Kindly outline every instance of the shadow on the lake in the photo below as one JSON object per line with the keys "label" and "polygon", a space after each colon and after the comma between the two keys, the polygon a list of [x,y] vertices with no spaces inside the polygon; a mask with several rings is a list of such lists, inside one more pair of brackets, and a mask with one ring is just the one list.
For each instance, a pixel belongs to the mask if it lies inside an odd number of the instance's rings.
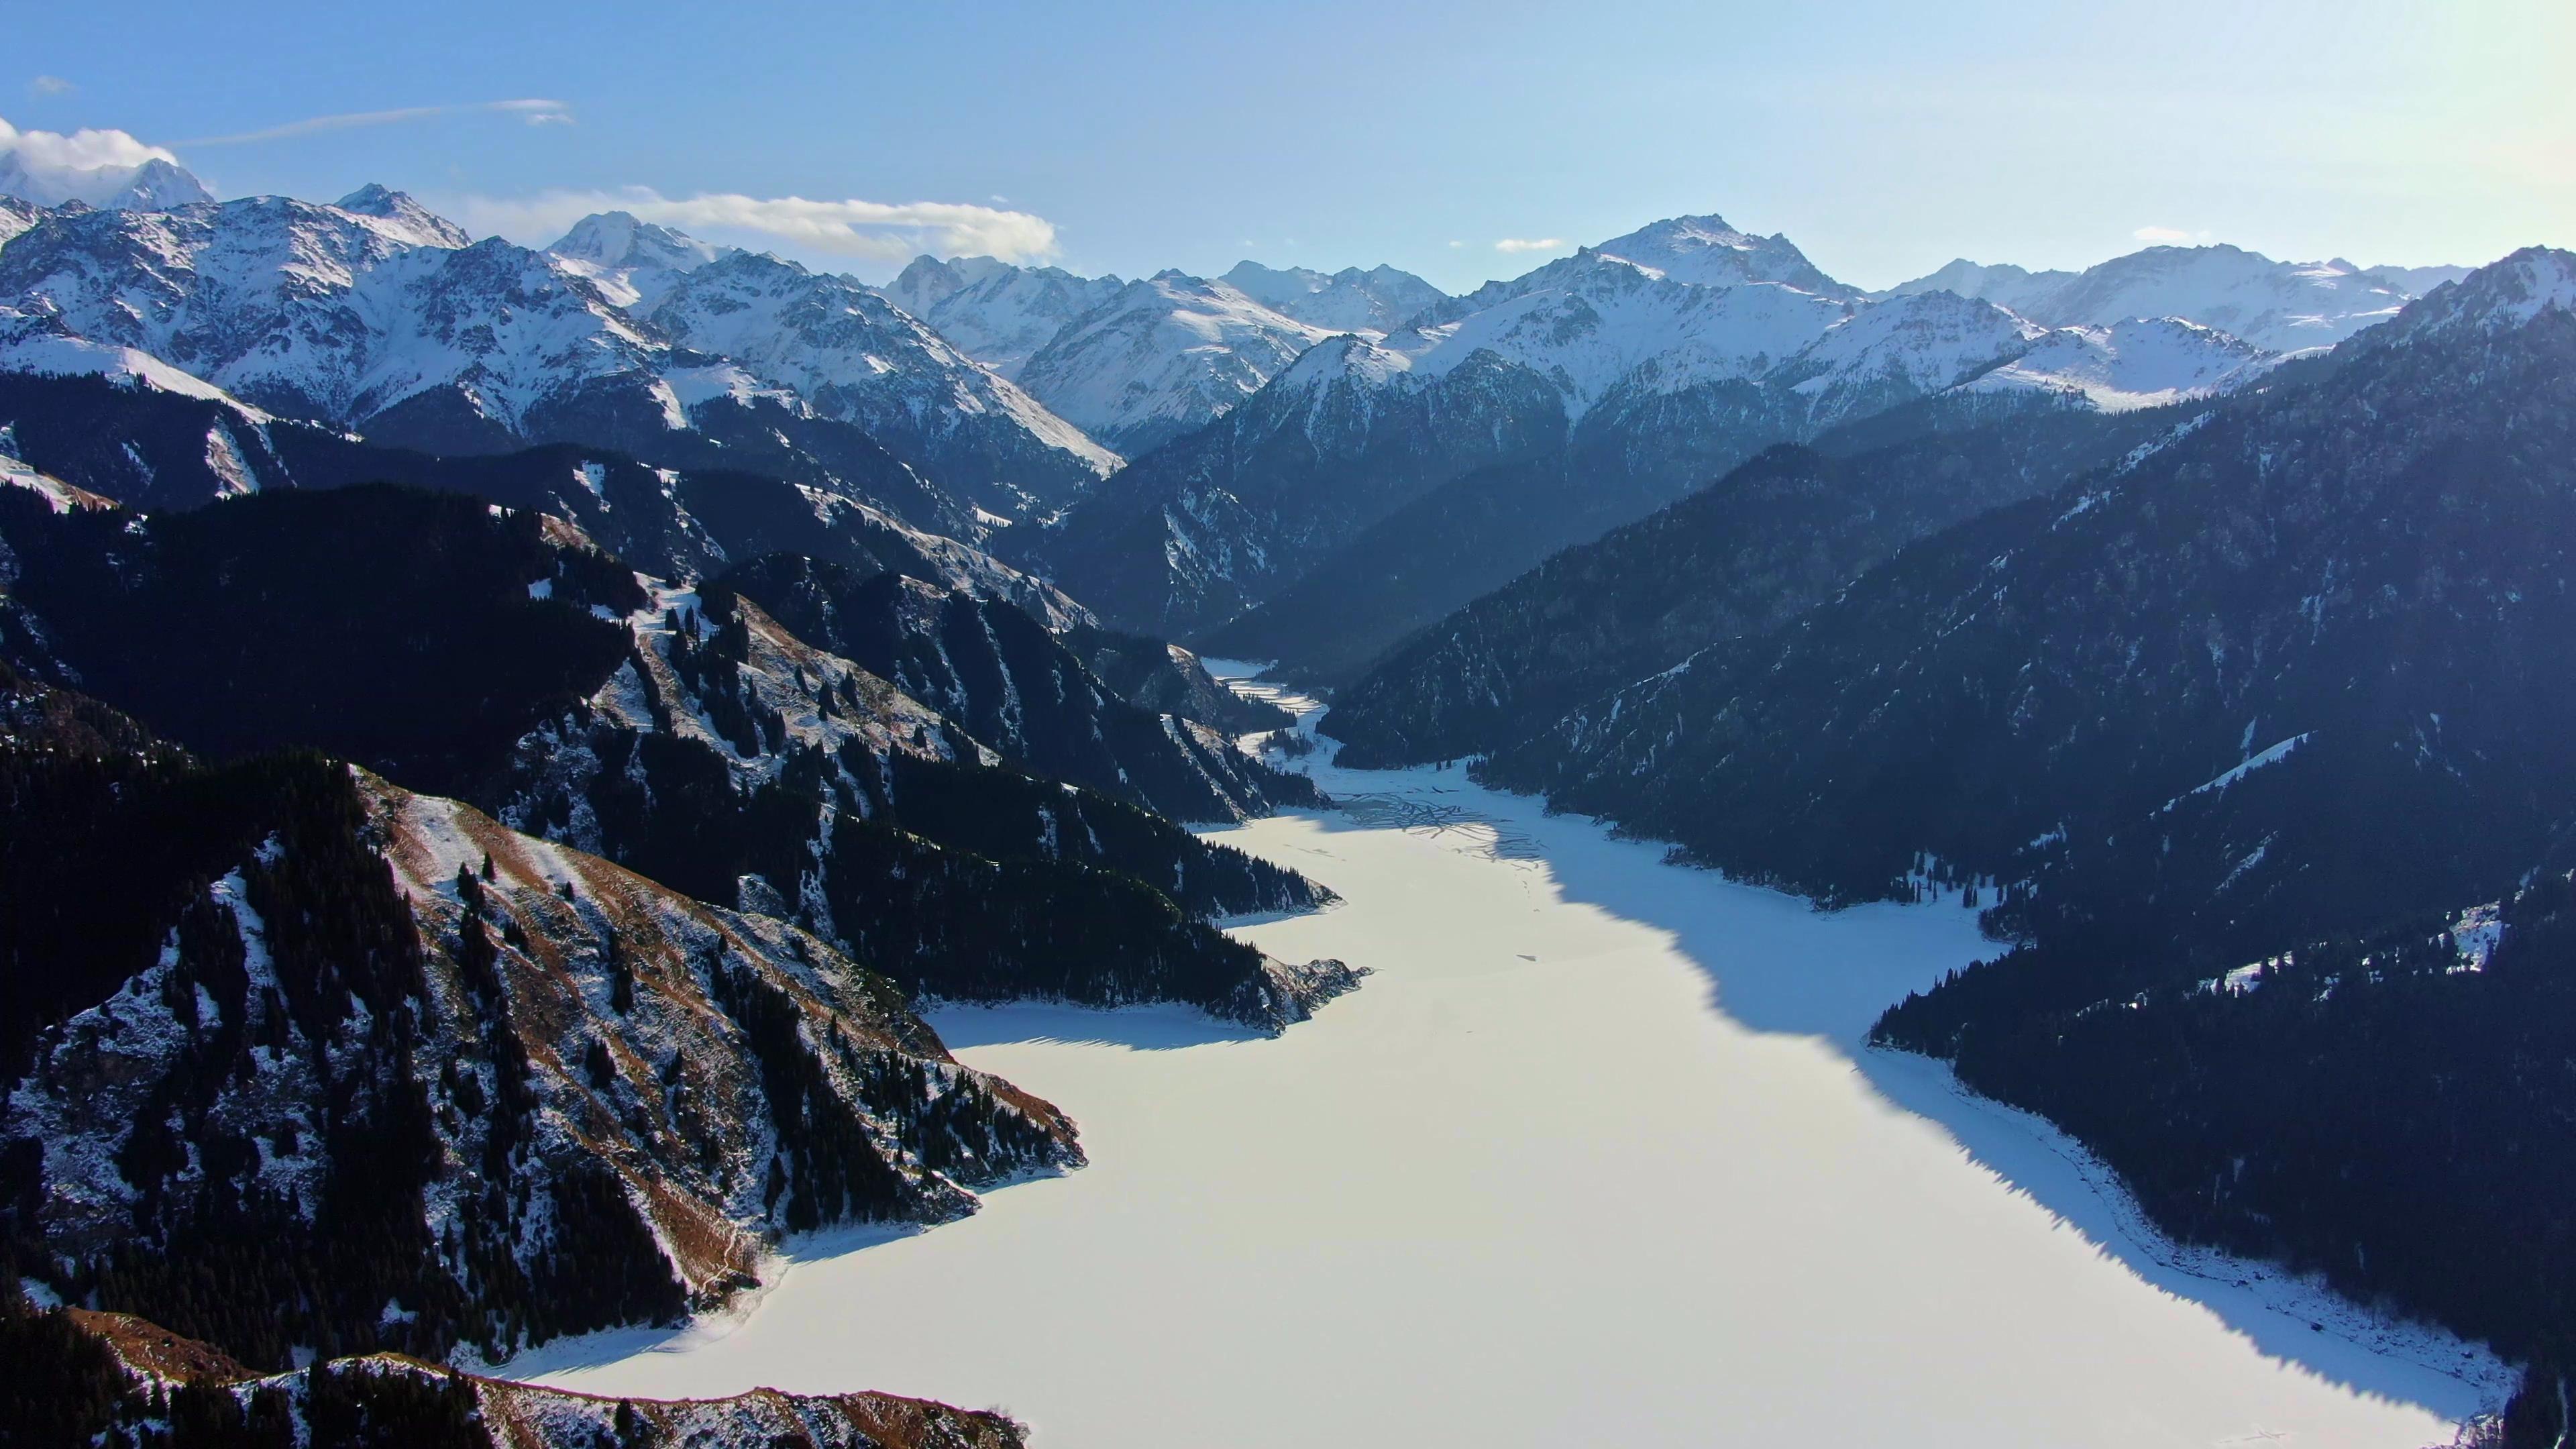
{"label": "shadow on the lake", "polygon": [[2492,1361],[2477,1353],[2446,1363],[2443,1335],[2393,1326],[2272,1266],[2176,1248],[2145,1219],[2127,1193],[2077,1144],[2042,1120],[1965,1091],[1943,1063],[1911,1054],[1866,1048],[1864,1036],[1881,1011],[1949,968],[2001,949],[1977,937],[1973,914],[1954,903],[1913,907],[1874,905],[1821,914],[1802,898],[1730,882],[1716,873],[1665,864],[1661,843],[1617,839],[1589,817],[1547,815],[1540,800],[1488,792],[1456,770],[1375,774],[1326,767],[1317,772],[1337,800],[1366,801],[1360,810],[1311,814],[1328,833],[1396,827],[1492,841],[1479,855],[1543,861],[1565,899],[1662,932],[1708,978],[1712,1009],[1755,1031],[1820,1038],[1842,1053],[1885,1102],[1940,1126],[1968,1158],[2145,1281],[2177,1297],[2202,1304],[2266,1355],[2366,1395],[2415,1404],[2455,1421],[2494,1407],[2499,1384],[2471,1379]]}
{"label": "shadow on the lake", "polygon": [[1147,1052],[1263,1040],[1267,1035],[1243,1024],[1219,1020],[1192,1006],[1160,1004],[1119,1008],[1098,1008],[1052,1003],[1021,1002],[990,1006],[936,1005],[924,1015],[951,1050],[1024,1043],[1109,1045]]}

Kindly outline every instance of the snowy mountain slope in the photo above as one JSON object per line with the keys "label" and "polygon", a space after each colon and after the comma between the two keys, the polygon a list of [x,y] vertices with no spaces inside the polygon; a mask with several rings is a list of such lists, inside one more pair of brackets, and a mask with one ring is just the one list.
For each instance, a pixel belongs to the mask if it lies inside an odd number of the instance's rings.
{"label": "snowy mountain slope", "polygon": [[369,183],[333,202],[334,209],[388,224],[375,228],[382,233],[420,246],[459,249],[472,245],[474,238],[462,227],[435,214],[406,193],[395,191],[377,183]]}
{"label": "snowy mountain slope", "polygon": [[1963,391],[1980,395],[2032,389],[2077,398],[2104,412],[2123,411],[2231,391],[2278,365],[2284,356],[2207,327],[2173,318],[2127,320],[2110,326],[2073,326],[2047,330],[2014,359],[1964,385]]}
{"label": "snowy mountain slope", "polygon": [[535,253],[495,240],[460,247],[463,233],[378,187],[349,197],[356,209],[266,197],[164,211],[55,212],[0,252],[0,294],[22,310],[46,310],[82,339],[145,352],[274,412],[452,444],[541,435],[553,419],[601,408],[649,424],[671,425],[678,410],[650,371],[664,348],[589,284]]}
{"label": "snowy mountain slope", "polygon": [[0,306],[0,372],[49,377],[95,376],[126,386],[142,386],[186,397],[221,403],[247,422],[265,422],[269,416],[207,382],[137,348],[96,342],[74,334],[55,313]]}
{"label": "snowy mountain slope", "polygon": [[0,195],[0,246],[5,246],[8,242],[35,225],[40,218],[44,209],[36,204],[13,196]]}
{"label": "snowy mountain slope", "polygon": [[1590,253],[1550,265],[1496,304],[1435,325],[1412,327],[1388,336],[1381,345],[1393,368],[1424,378],[1437,376],[1483,351],[1544,377],[1565,397],[1569,415],[1578,417],[1616,384],[1632,379],[1661,391],[1677,391],[1697,383],[1759,377],[1814,344],[1850,314],[1847,304],[1783,284],[1696,285],[1607,254]]}
{"label": "snowy mountain slope", "polygon": [[[267,197],[157,212],[50,211],[0,253],[0,305],[51,317],[58,333],[109,349],[131,349],[273,412],[365,432],[372,440],[442,453],[493,452],[556,439],[612,448],[675,466],[763,469],[855,499],[880,500],[926,528],[971,534],[979,525],[956,495],[1007,518],[1041,496],[1055,506],[1115,464],[1114,456],[857,285],[767,258],[719,250],[625,216],[594,217],[573,229],[560,256],[468,236],[401,194],[370,186],[330,207]],[[29,331],[19,340],[51,370],[154,370],[135,360],[80,360]],[[927,477],[893,477],[907,463]]]}
{"label": "snowy mountain slope", "polygon": [[1023,268],[988,257],[967,257],[944,261],[922,255],[880,293],[933,328],[959,350],[1007,378],[1018,382],[1023,366],[1076,318],[1111,300],[1126,284],[1114,275],[1086,278],[1053,267]]}
{"label": "snowy mountain slope", "polygon": [[1340,331],[1379,334],[1443,297],[1429,283],[1388,267],[1331,274],[1299,269],[1277,271],[1245,261],[1224,279],[1209,280],[1170,270],[1131,283],[1114,276],[1084,278],[1056,268],[1022,268],[982,256],[943,261],[924,256],[879,293],[927,323],[956,348],[1013,381],[1100,441],[1131,457],[1221,415],[1316,340]]}
{"label": "snowy mountain slope", "polygon": [[1230,285],[1166,271],[1127,286],[1062,328],[1020,371],[1020,382],[1052,409],[1130,457],[1205,424],[1236,405],[1327,332],[1270,310]]}
{"label": "snowy mountain slope", "polygon": [[1810,426],[1821,428],[1955,386],[2006,360],[2024,355],[2046,331],[1991,303],[1938,291],[1876,303],[1832,327],[1770,375],[1769,382],[1788,387],[1806,401]]}
{"label": "snowy mountain slope", "polygon": [[765,384],[791,389],[819,414],[858,425],[953,492],[1004,517],[1060,508],[1116,467],[1120,458],[1015,385],[981,366],[912,316],[849,278],[818,273],[771,256],[738,251],[680,274],[643,316],[675,342],[694,351],[728,358]]}
{"label": "snowy mountain slope", "polygon": [[2363,268],[2341,259],[2309,263],[2281,262],[2228,244],[2196,247],[2157,246],[2110,260],[2078,273],[2025,271],[2017,266],[1980,266],[1962,260],[1880,295],[1894,296],[1941,289],[1989,299],[2049,326],[2106,326],[2141,317],[2180,317],[2278,352],[2328,346],[2392,315],[2407,301],[2468,272],[2461,267]]}
{"label": "snowy mountain slope", "polygon": [[1387,333],[1447,296],[1420,277],[1384,264],[1367,270],[1354,267],[1330,274],[1303,267],[1273,269],[1246,259],[1218,278],[1273,311],[1330,332]]}

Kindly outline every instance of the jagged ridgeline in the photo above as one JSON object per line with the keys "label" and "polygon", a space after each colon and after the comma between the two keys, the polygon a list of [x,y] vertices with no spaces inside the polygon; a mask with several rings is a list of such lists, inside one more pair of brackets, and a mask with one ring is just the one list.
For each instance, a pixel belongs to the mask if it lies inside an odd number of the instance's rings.
{"label": "jagged ridgeline", "polygon": [[[1316,793],[1307,777],[1273,772],[1248,759],[1215,731],[1129,704],[1061,640],[1016,608],[890,574],[874,575],[794,555],[773,555],[728,573],[704,590],[710,608],[727,608],[736,596],[747,597],[793,634],[818,648],[847,658],[950,718],[1028,773],[1086,786],[1181,820],[1228,820],[1265,812],[1275,804],[1312,804]],[[1118,645],[1085,638],[1104,653]],[[1130,640],[1125,648],[1151,647],[1151,641]]]}
{"label": "jagged ridgeline", "polygon": [[701,430],[660,437],[649,462],[603,447],[562,444],[443,456],[372,444],[320,425],[267,417],[237,403],[93,377],[0,373],[0,451],[52,477],[144,511],[171,512],[243,492],[390,482],[467,495],[563,518],[599,547],[655,577],[694,576],[779,549],[807,554],[866,572],[894,571],[1016,603],[1055,628],[1086,621],[1089,614],[1060,592],[955,539],[975,527],[970,512],[860,435],[773,453],[749,445],[772,433],[836,426],[764,404],[744,446],[716,449]]}
{"label": "jagged ridgeline", "polygon": [[465,1345],[495,1358],[566,1332],[676,1317],[751,1282],[762,1245],[777,1233],[850,1220],[934,1221],[972,1210],[969,1186],[1080,1161],[1070,1124],[1049,1105],[954,1062],[896,989],[808,931],[703,905],[594,857],[514,833],[459,802],[411,793],[315,754],[266,755],[202,765],[89,702],[12,676],[0,681],[0,787],[9,792],[0,849],[0,943],[9,952],[0,1033],[15,1086],[0,1119],[0,1201],[12,1269],[68,1299],[139,1314],[263,1369],[284,1369],[298,1347],[326,1356],[390,1348],[438,1359]]}
{"label": "jagged ridgeline", "polygon": [[[58,512],[27,489],[0,495],[0,533],[21,561],[6,620],[9,653],[32,671],[83,685],[209,755],[304,744],[475,803],[519,828],[607,856],[706,901],[782,914],[843,944],[911,989],[981,1000],[1034,993],[1103,1004],[1174,999],[1269,1027],[1302,1017],[1317,985],[1206,924],[1216,914],[1300,908],[1323,898],[1304,878],[1195,837],[1139,805],[1011,768],[964,727],[845,658],[808,646],[743,597],[668,590],[652,599],[631,573],[530,514],[407,489],[362,488],[260,495],[137,521],[113,509]],[[1131,729],[1122,758],[1142,779],[1195,785],[1175,808],[1232,819],[1294,789],[1282,778],[1173,722]],[[1074,665],[1012,689],[1026,700],[1077,683],[1133,727],[1141,721]],[[1068,667],[1041,628],[1018,622],[1048,670]]]}

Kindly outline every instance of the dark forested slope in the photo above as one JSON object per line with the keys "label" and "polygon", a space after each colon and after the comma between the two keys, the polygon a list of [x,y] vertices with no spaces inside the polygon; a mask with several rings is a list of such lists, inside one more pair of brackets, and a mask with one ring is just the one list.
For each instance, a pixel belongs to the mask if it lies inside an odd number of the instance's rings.
{"label": "dark forested slope", "polygon": [[1338,694],[1322,729],[1345,743],[1343,762],[1371,768],[1491,752],[1538,733],[1581,704],[1726,639],[1767,631],[1818,602],[1897,547],[1998,505],[2048,489],[2196,416],[2204,404],[2117,414],[2029,399],[1958,397],[1922,403],[1831,433],[1811,447],[1779,446],[1652,516],[1565,551],[1407,640]]}
{"label": "dark forested slope", "polygon": [[515,834],[457,802],[416,795],[309,753],[204,765],[63,691],[0,676],[1,1040],[13,1089],[0,1105],[0,1247],[21,1274],[71,1300],[146,1315],[260,1368],[286,1368],[298,1347],[331,1354],[393,1348],[439,1359],[463,1344],[495,1357],[561,1333],[672,1318],[746,1284],[769,1235],[848,1219],[936,1220],[972,1209],[961,1185],[1079,1160],[1070,1125],[1048,1105],[955,1064],[894,989],[809,932],[705,906],[592,857]]}
{"label": "dark forested slope", "polygon": [[[792,916],[917,989],[987,998],[1032,992],[1106,1002],[1175,998],[1272,1027],[1300,1017],[1314,994],[1205,922],[1211,914],[1303,907],[1321,896],[1304,878],[1198,838],[1139,806],[1011,769],[960,725],[843,658],[811,647],[732,594],[654,611],[631,573],[529,515],[450,495],[370,487],[238,497],[192,512],[134,520],[117,510],[57,513],[33,491],[0,494],[0,535],[20,562],[0,636],[25,666],[85,686],[193,747],[216,755],[305,744],[468,799],[526,829],[611,857],[705,900]],[[1185,729],[1130,743],[1140,770],[1157,744],[1173,778],[1277,779],[1252,762],[1190,764],[1210,747]]]}

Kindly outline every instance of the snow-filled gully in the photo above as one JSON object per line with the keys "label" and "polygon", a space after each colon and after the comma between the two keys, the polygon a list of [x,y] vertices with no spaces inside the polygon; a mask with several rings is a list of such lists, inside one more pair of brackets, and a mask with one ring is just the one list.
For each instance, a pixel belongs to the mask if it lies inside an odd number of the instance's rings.
{"label": "snow-filled gully", "polygon": [[904,1234],[848,1232],[801,1241],[756,1298],[683,1330],[610,1333],[538,1350],[511,1371],[586,1392],[660,1397],[874,1388],[1010,1410],[1046,1449],[1154,1446],[1693,1445],[2429,1445],[2501,1396],[2505,1371],[2481,1350],[2430,1331],[2390,1327],[2260,1266],[2183,1252],[2160,1240],[2075,1144],[2035,1119],[1963,1095],[1938,1063],[1858,1046],[1887,1002],[1990,949],[1956,905],[1815,912],[1799,901],[1660,863],[1660,849],[1471,785],[1458,770],[1363,773],[1316,764],[1321,784],[1350,808],[1285,815],[1218,834],[1320,880],[1345,898],[1326,912],[1240,927],[1241,935],[1290,960],[1332,955],[1375,970],[1362,988],[1276,1040],[1251,1037],[1184,1010],[1087,1011],[1038,1006],[940,1011],[933,1020],[961,1057],[1055,1101],[1080,1122],[1091,1167],[990,1192],[971,1220]]}

